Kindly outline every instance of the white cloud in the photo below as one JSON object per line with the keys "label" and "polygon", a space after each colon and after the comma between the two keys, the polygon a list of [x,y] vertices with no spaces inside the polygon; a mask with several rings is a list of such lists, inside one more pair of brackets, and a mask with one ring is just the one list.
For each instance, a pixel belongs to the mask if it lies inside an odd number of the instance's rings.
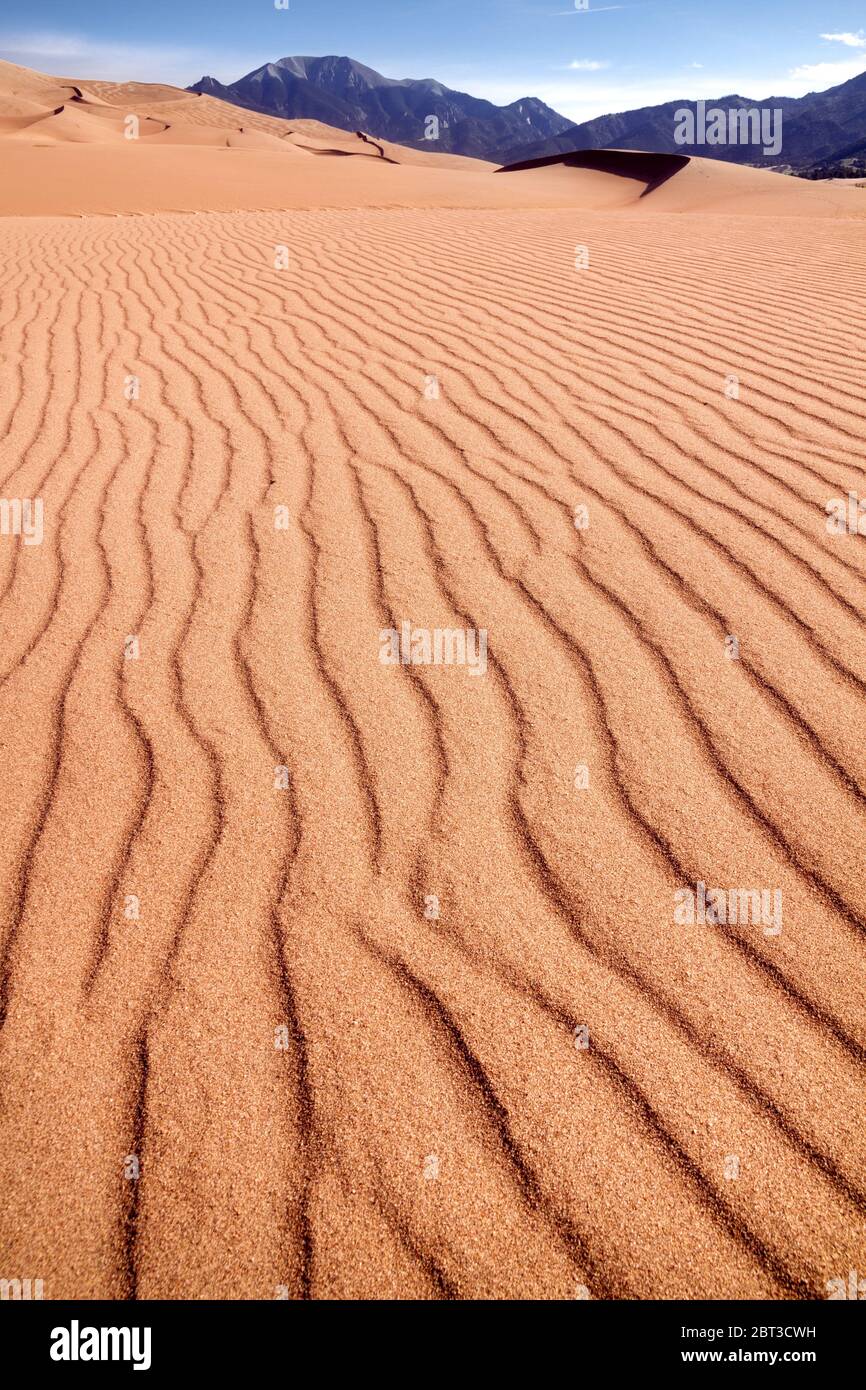
{"label": "white cloud", "polygon": [[0,47],[4,53],[19,56],[25,54],[46,57],[56,57],[79,56],[87,51],[87,41],[74,36],[48,33],[35,33],[23,35],[0,35]]}
{"label": "white cloud", "polygon": [[202,49],[94,40],[82,35],[35,31],[27,33],[0,33],[0,57],[18,64],[48,71],[58,76],[89,77],[114,81],[168,82],[185,87],[206,73],[224,81],[231,81],[269,60],[260,55],[245,57],[237,53],[214,52]]}
{"label": "white cloud", "polygon": [[[602,115],[623,112],[672,101],[705,99],[712,100],[733,92],[759,102],[769,97],[800,97],[811,91],[825,89],[847,79],[866,67],[866,58],[859,58],[843,64],[826,64],[827,72],[816,72],[817,67],[796,69],[785,74],[770,72],[756,78],[727,70],[684,72],[651,79],[611,81],[610,77],[587,75],[570,79],[566,73],[556,80],[533,80],[524,74],[511,81],[487,81],[480,75],[473,80],[464,76],[463,89],[498,104],[507,104],[531,92],[570,120],[580,123]],[[449,74],[443,73],[440,78],[447,83]]]}
{"label": "white cloud", "polygon": [[778,91],[782,95],[804,95],[807,90],[822,90],[849,80],[866,70],[866,56],[835,62],[825,62],[801,65],[789,71],[789,77],[799,83],[807,84],[803,91],[792,92]]}
{"label": "white cloud", "polygon": [[593,72],[602,70],[607,68],[611,65],[606,61],[601,61],[585,59],[579,59],[573,61],[567,65],[567,70],[578,71],[589,71]]}
{"label": "white cloud", "polygon": [[866,35],[862,29],[855,34],[850,32],[834,33],[827,33],[819,35],[823,40],[841,43],[846,46],[856,48],[866,48]]}

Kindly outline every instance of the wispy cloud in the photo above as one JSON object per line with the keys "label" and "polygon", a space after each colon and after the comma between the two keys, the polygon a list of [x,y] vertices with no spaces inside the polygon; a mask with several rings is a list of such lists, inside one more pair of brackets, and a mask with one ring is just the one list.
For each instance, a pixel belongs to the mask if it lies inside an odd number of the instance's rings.
{"label": "wispy cloud", "polygon": [[842,83],[858,75],[866,69],[866,55],[860,57],[836,62],[821,62],[813,64],[804,64],[790,70],[789,77],[794,80],[811,84],[811,88],[819,90]]}
{"label": "wispy cloud", "polygon": [[590,9],[588,5],[583,8],[576,7],[569,10],[554,12],[554,17],[562,17],[580,14],[612,12],[635,7],[624,5],[594,6]]}
{"label": "wispy cloud", "polygon": [[101,78],[111,80],[162,81],[185,86],[207,72],[223,80],[231,80],[268,60],[260,55],[248,55],[173,45],[140,44],[92,39],[86,35],[39,30],[13,33],[0,32],[0,57],[19,64],[44,69],[60,75]]}
{"label": "wispy cloud", "polygon": [[866,48],[866,34],[862,29],[855,34],[850,32],[832,33],[821,34],[820,37],[824,40],[832,42],[838,42],[846,46],[854,48]]}
{"label": "wispy cloud", "polygon": [[7,53],[18,55],[28,54],[45,58],[90,57],[97,59],[120,59],[124,61],[139,59],[161,59],[168,55],[183,55],[185,51],[176,47],[162,47],[155,45],[134,45],[93,40],[81,35],[41,32],[0,34],[0,49]]}
{"label": "wispy cloud", "polygon": [[550,76],[527,81],[525,74],[510,81],[503,79],[487,80],[480,73],[468,86],[472,92],[497,104],[506,104],[531,92],[563,115],[578,123],[601,115],[626,111],[673,101],[705,99],[709,101],[736,92],[758,103],[770,97],[797,97],[838,84],[866,68],[866,57],[860,56],[846,63],[823,65],[826,71],[817,71],[819,65],[782,72],[768,70],[757,77],[733,70],[716,67],[694,71],[684,68],[678,73],[655,77],[613,80],[614,72],[571,76],[566,70],[555,80]]}
{"label": "wispy cloud", "polygon": [[88,40],[67,34],[57,34],[46,32],[35,32],[27,34],[0,34],[0,50],[8,54],[18,56],[25,54],[44,57],[57,57],[80,56],[88,51]]}
{"label": "wispy cloud", "polygon": [[565,70],[594,72],[604,70],[610,66],[609,62],[589,59],[577,59],[566,65]]}

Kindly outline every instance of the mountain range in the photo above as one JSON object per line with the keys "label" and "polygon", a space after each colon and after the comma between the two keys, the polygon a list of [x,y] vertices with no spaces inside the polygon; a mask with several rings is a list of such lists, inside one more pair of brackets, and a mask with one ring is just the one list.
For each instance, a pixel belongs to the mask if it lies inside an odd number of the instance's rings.
{"label": "mountain range", "polygon": [[[227,86],[207,75],[187,90],[221,98],[248,109],[285,118],[312,119],[347,130],[358,130],[407,146],[499,161],[500,152],[513,146],[550,139],[567,130],[572,123],[536,98],[527,97],[503,107],[452,89],[433,79],[389,79],[353,59],[338,56],[310,57],[286,57],[263,66]],[[431,116],[439,122],[435,142],[426,136]]]}
{"label": "mountain range", "polygon": [[866,153],[866,72],[823,92],[810,93],[801,98],[769,97],[758,100],[732,94],[703,103],[706,109],[754,108],[782,112],[782,138],[780,154],[766,157],[756,145],[679,145],[674,139],[677,112],[686,109],[696,113],[698,102],[681,100],[597,118],[528,145],[522,141],[501,152],[504,163],[547,156],[577,149],[623,148],[668,153],[691,154],[733,162],[804,173],[821,164],[852,159]]}
{"label": "mountain range", "polygon": [[866,151],[866,72],[828,90],[796,98],[753,99],[734,94],[705,103],[707,108],[755,107],[782,111],[782,147],[778,155],[766,155],[755,144],[678,145],[674,138],[676,111],[697,109],[696,101],[674,101],[574,124],[535,97],[526,97],[502,107],[447,87],[434,79],[390,79],[349,57],[287,57],[261,67],[227,86],[207,75],[187,90],[208,94],[252,110],[291,119],[311,119],[417,148],[470,156],[506,164],[581,149],[621,148],[701,156],[813,175],[823,167],[861,159]]}

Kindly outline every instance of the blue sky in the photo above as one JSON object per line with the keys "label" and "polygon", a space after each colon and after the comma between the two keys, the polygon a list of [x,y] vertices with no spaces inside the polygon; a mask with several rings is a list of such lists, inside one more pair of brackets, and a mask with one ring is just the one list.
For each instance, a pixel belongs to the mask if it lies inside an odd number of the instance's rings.
{"label": "blue sky", "polygon": [[588,12],[576,11],[573,0],[290,0],[290,10],[277,10],[271,0],[60,0],[4,0],[0,14],[0,57],[58,75],[171,82],[185,87],[207,72],[227,82],[272,59],[291,54],[345,53],[393,77],[435,77],[453,87],[502,103],[535,94],[573,120],[683,97],[798,95],[832,86],[866,69],[866,6],[846,0],[727,0],[727,4],[706,0],[591,0]]}

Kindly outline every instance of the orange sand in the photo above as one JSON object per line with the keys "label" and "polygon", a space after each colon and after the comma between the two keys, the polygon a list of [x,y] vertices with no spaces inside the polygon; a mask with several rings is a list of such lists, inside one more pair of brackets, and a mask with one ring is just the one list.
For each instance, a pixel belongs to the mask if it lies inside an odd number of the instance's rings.
{"label": "orange sand", "polygon": [[[864,491],[864,238],[858,193],[695,160],[642,199],[645,179],[564,166],[513,173],[388,147],[388,158],[315,155],[303,143],[353,147],[353,136],[242,114],[244,128],[284,141],[285,150],[117,136],[129,101],[145,116],[177,105],[192,133],[228,129],[237,114],[210,99],[79,82],[90,106],[53,128],[61,81],[3,65],[0,120],[0,238],[0,497],[45,499],[44,543],[0,535],[0,1017],[0,1276],[43,1278],[46,1298],[576,1298],[824,1298],[828,1280],[866,1266],[864,925],[866,562],[862,538],[827,534],[826,500]],[[675,925],[674,890],[697,882],[783,891],[782,934],[753,925]],[[421,628],[486,628],[489,667],[381,665],[379,633],[406,620]]]}

